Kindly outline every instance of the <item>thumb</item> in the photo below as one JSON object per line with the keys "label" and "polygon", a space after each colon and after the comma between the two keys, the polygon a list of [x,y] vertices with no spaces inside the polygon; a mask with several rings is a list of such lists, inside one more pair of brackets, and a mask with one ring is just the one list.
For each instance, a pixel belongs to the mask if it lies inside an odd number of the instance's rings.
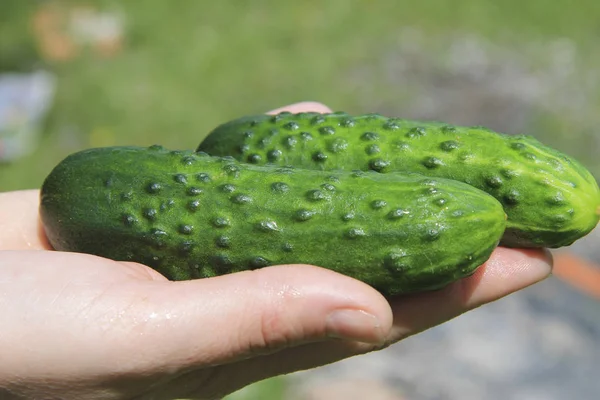
{"label": "thumb", "polygon": [[149,350],[156,356],[151,358],[169,363],[171,367],[193,367],[222,364],[272,352],[310,342],[321,341],[330,338],[340,338],[378,344],[383,343],[391,328],[393,318],[389,304],[379,293],[364,283],[322,268],[302,265],[272,267],[207,279],[181,282],[151,282],[153,286],[148,311],[163,321],[158,321],[134,341],[149,359]]}

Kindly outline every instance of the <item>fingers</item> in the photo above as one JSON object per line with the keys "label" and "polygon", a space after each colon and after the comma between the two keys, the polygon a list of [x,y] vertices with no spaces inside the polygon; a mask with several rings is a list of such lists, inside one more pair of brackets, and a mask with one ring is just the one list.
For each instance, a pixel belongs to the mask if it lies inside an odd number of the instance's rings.
{"label": "fingers", "polygon": [[[321,268],[306,266],[283,266],[195,281],[173,282],[157,280],[137,268],[137,264],[124,264],[84,254],[44,251],[7,251],[1,253],[0,303],[6,305],[2,320],[9,329],[0,336],[0,346],[12,362],[0,368],[0,377],[24,374],[58,380],[80,376],[106,377],[114,373],[115,365],[124,376],[156,376],[168,379],[186,371],[234,362],[304,344],[340,337],[381,344],[391,329],[392,317],[388,302],[377,292],[363,283]],[[58,365],[51,373],[45,372],[46,365]],[[18,354],[24,352],[22,357],[10,357],[11,352]],[[59,361],[69,358],[69,364]]]}
{"label": "fingers", "polygon": [[[378,293],[363,283],[321,268],[306,266],[282,266],[202,280],[179,282],[160,281],[124,268],[122,264],[99,258],[78,254],[54,252],[4,252],[5,257],[19,257],[19,262],[3,259],[17,271],[21,271],[26,285],[34,285],[37,289],[19,288],[17,275],[8,275],[7,287],[26,293],[35,293],[35,310],[45,315],[46,323],[30,331],[41,340],[23,340],[27,346],[38,343],[40,352],[31,352],[50,361],[56,356],[69,355],[74,365],[63,365],[54,372],[76,376],[86,366],[86,372],[98,376],[112,373],[115,364],[124,375],[163,377],[191,395],[197,390],[224,393],[268,377],[323,365],[376,349],[443,322],[483,303],[494,300],[542,279],[550,272],[550,261],[543,252],[498,249],[490,260],[474,276],[436,292],[400,297],[392,300],[393,322],[389,303]],[[17,303],[10,307],[17,321],[19,316]],[[73,335],[67,343],[63,339],[64,328]],[[6,325],[27,330],[23,322]],[[36,286],[34,278],[41,276],[44,285]],[[208,375],[206,366],[218,366]],[[36,273],[25,273],[27,268],[35,268]],[[66,270],[67,281],[59,279]],[[129,269],[138,264],[126,264]]]}
{"label": "fingers", "polygon": [[[392,326],[392,315],[387,301],[376,291],[364,283],[322,268],[296,265],[272,267],[202,280],[148,284],[147,313],[154,315],[154,322],[132,345],[131,353],[141,352],[163,368],[173,368],[230,363],[254,356],[274,353],[282,349],[333,338],[342,338],[372,343],[383,343]],[[137,320],[147,320],[148,316],[136,315]]]}
{"label": "fingers", "polygon": [[219,386],[231,376],[237,376],[241,382],[239,387],[273,376],[314,368],[379,349],[456,317],[483,304],[491,302],[546,278],[551,272],[552,259],[549,252],[538,250],[517,250],[498,248],[487,262],[472,276],[450,285],[443,290],[393,298],[391,302],[394,318],[393,326],[384,344],[364,343],[353,341],[342,341],[311,343],[302,346],[286,349],[280,352],[263,357],[256,357],[236,363],[221,366],[211,377],[211,382],[206,384]]}
{"label": "fingers", "polygon": [[[391,300],[394,326],[390,329],[388,302],[370,287],[353,279],[318,268],[295,266],[267,268],[259,271],[230,275],[201,282],[188,282],[177,284],[176,293],[168,295],[183,304],[199,304],[194,298],[198,296],[196,287],[202,288],[202,306],[192,308],[197,314],[188,317],[186,321],[195,321],[203,327],[208,323],[220,332],[231,332],[233,337],[222,342],[223,337],[216,338],[220,342],[208,345],[214,351],[209,360],[204,353],[202,361],[219,364],[258,354],[270,354],[285,348],[333,337],[371,343],[377,346],[394,342],[444,322],[478,306],[498,299],[541,280],[550,274],[552,261],[548,252],[536,250],[518,250],[498,248],[490,259],[472,276],[450,285],[443,290],[398,297]],[[321,351],[312,362],[329,361],[332,355]],[[240,338],[236,332],[244,332],[243,341],[234,341]],[[290,359],[289,369],[295,369],[294,359]],[[351,348],[354,355],[358,348]]]}
{"label": "fingers", "polygon": [[544,279],[551,274],[552,266],[552,257],[550,252],[546,250],[524,249],[510,249],[499,247],[494,252],[491,258],[470,277],[456,282],[441,290],[433,292],[417,294],[395,299],[391,303],[394,315],[394,327],[387,341],[394,342],[442,323],[463,313],[527,287]]}
{"label": "fingers", "polygon": [[0,250],[37,250],[50,249],[38,215],[39,199],[39,190],[27,190],[14,192],[0,193]]}
{"label": "fingers", "polygon": [[222,398],[229,394],[255,382],[280,375],[314,368],[339,361],[373,348],[373,345],[339,340],[341,341],[324,341],[302,345],[286,349],[271,355],[254,357],[238,362],[216,366],[211,369],[209,374],[207,370],[196,370],[176,376],[163,390],[156,391],[156,399],[187,398],[191,399]]}
{"label": "fingers", "polygon": [[328,107],[320,103],[307,101],[308,102],[303,102],[297,103],[283,107],[267,112],[267,114],[276,114],[284,111],[293,112],[291,113],[310,112],[329,113],[333,111]]}
{"label": "fingers", "polygon": [[[211,375],[209,380],[202,381],[202,392],[213,394],[218,398],[256,382],[276,376],[307,370],[330,364],[383,347],[379,345],[340,340],[332,341],[311,343],[287,349],[271,355],[260,357],[255,357],[236,363],[221,365],[215,368]],[[188,382],[188,387],[198,380],[198,374],[190,374],[179,379],[179,383]],[[233,375],[236,379],[232,380]]]}

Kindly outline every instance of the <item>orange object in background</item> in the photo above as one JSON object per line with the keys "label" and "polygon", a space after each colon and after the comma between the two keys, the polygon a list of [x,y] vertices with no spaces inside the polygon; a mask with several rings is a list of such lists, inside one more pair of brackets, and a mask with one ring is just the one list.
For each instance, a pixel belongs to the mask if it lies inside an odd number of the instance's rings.
{"label": "orange object in background", "polygon": [[123,17],[118,13],[99,10],[91,6],[73,6],[57,1],[44,2],[32,17],[31,24],[42,57],[48,61],[63,62],[70,61],[78,56],[84,47],[91,48],[94,53],[102,57],[111,57],[119,53],[123,46]]}
{"label": "orange object in background", "polygon": [[553,252],[554,262],[553,274],[560,279],[586,294],[600,300],[600,265],[579,257],[568,251]]}

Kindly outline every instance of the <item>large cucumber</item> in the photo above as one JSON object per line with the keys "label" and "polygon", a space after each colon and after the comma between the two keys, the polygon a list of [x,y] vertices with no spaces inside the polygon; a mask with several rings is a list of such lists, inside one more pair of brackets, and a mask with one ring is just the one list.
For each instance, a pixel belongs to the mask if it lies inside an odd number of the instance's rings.
{"label": "large cucumber", "polygon": [[219,126],[207,136],[197,149],[213,155],[229,155],[245,162],[257,164],[271,163],[323,170],[374,170],[379,172],[410,171],[430,176],[462,181],[489,193],[501,202],[508,216],[507,229],[501,244],[512,247],[559,247],[568,245],[590,232],[596,225],[600,217],[600,192],[593,176],[578,162],[528,136],[511,136],[496,133],[481,127],[459,127],[441,123],[404,120],[373,114],[354,116],[343,113],[324,114],[310,113],[293,114],[284,112],[274,116],[263,115],[240,118]]}
{"label": "large cucumber", "polygon": [[57,250],[89,253],[113,259],[141,262],[176,280],[208,277],[277,264],[308,263],[328,268],[364,281],[387,295],[435,289],[471,274],[490,256],[505,229],[505,214],[500,203],[491,196],[464,183],[415,175],[381,174],[372,172],[324,171],[243,164],[232,159],[179,151],[169,151],[158,146],[148,148],[120,147],[85,150],[67,157],[47,177],[41,191],[41,215],[50,244]]}

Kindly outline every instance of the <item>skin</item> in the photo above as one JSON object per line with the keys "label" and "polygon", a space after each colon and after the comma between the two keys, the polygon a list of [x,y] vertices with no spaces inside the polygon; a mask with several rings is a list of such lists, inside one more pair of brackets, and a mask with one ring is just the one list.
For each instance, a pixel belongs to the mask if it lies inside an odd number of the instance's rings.
{"label": "skin", "polygon": [[[552,259],[548,251],[498,248],[491,257],[473,276],[455,283],[440,291],[386,299],[366,284],[316,266],[302,265],[279,266],[197,281],[171,282],[153,270],[140,264],[117,262],[89,255],[51,251],[38,218],[39,191],[0,192],[0,373],[0,399],[119,399],[154,400],[188,398],[193,399],[217,399],[256,381],[278,375],[316,367],[380,349],[542,280],[551,273]],[[329,112],[328,108],[321,104],[304,102],[276,110]]]}

